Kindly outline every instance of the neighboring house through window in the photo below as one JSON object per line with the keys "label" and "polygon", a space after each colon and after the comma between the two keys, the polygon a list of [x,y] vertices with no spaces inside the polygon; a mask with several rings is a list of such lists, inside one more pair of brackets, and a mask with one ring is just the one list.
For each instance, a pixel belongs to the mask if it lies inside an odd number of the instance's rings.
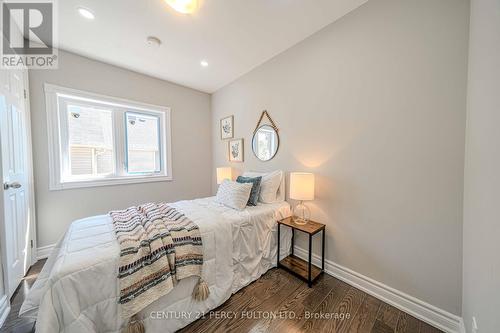
{"label": "neighboring house through window", "polygon": [[49,137],[50,190],[80,187],[98,186],[151,181],[160,181],[171,180],[170,108],[151,105],[45,84]]}

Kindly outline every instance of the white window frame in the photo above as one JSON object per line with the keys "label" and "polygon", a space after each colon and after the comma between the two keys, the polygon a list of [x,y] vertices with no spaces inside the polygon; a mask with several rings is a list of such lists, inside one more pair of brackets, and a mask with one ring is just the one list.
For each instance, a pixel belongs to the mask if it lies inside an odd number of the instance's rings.
{"label": "white window frame", "polygon": [[[171,109],[167,107],[154,105],[68,88],[45,83],[44,87],[46,100],[47,125],[48,135],[49,178],[49,190],[56,190],[126,184],[165,181],[172,181],[171,116]],[[61,125],[61,120],[64,120],[66,115],[59,114],[59,100],[65,98],[78,99],[87,102],[105,105],[114,111],[113,122],[114,132],[113,137],[116,160],[115,165],[115,175],[90,179],[74,180],[64,180],[62,164],[67,159],[66,152],[62,147],[67,140],[67,131]],[[144,114],[149,114],[160,118],[160,129],[161,169],[160,173],[126,174],[126,159],[125,124],[124,119],[126,112],[136,112]]]}

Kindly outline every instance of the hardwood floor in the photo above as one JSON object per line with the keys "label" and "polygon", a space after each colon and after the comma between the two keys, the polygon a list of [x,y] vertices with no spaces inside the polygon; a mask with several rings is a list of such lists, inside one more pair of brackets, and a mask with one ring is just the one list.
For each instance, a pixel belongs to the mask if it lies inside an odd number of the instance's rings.
{"label": "hardwood floor", "polygon": [[4,324],[0,330],[0,333],[29,333],[34,332],[34,327],[35,321],[31,319],[19,318],[18,315],[19,311],[27,293],[35,281],[43,266],[46,260],[40,260],[32,266],[18,288],[14,293],[11,299],[11,310]]}
{"label": "hardwood floor", "polygon": [[[234,332],[243,333],[284,332],[282,333],[307,332],[386,333],[439,333],[439,330],[331,276],[324,274],[310,288],[301,280],[281,269],[272,269],[259,279],[234,295],[221,306],[180,331],[182,333]],[[12,299],[12,309],[4,326],[0,329],[0,333],[34,333],[34,324],[33,320],[17,318],[18,312],[27,292],[34,282],[45,261],[39,261],[31,269]]]}
{"label": "hardwood floor", "polygon": [[[283,270],[273,269],[267,273],[261,278],[232,296],[225,304],[183,329],[181,333],[202,332],[310,332],[389,333],[435,333],[441,331],[421,321],[343,282],[328,275],[324,274],[313,284],[313,288],[308,288],[307,284]],[[223,313],[236,314],[236,318],[228,319],[223,317]],[[258,318],[248,318],[247,310],[253,314],[263,314]],[[272,319],[265,315],[271,312],[278,316]]]}

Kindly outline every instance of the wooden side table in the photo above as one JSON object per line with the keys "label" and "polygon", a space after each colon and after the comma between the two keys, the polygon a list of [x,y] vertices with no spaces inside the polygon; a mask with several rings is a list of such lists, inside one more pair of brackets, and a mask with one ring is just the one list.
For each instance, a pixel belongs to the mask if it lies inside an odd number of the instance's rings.
{"label": "wooden side table", "polygon": [[[299,225],[293,222],[293,218],[289,217],[282,220],[278,221],[277,262],[277,267],[282,268],[288,271],[302,279],[308,282],[308,286],[311,287],[314,280],[318,278],[324,271],[325,245],[325,225],[317,222],[311,221],[304,225]],[[309,244],[308,263],[294,255],[294,247],[295,229],[309,235]],[[282,260],[280,261],[280,226],[283,225],[292,228],[292,245],[291,254]],[[312,237],[319,232],[322,231],[322,259],[321,268],[318,267],[312,264]]]}

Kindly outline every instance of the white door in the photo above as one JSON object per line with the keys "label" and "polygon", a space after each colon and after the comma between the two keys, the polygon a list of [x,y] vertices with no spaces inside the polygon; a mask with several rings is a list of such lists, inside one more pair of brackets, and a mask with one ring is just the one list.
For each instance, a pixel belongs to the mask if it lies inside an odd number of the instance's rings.
{"label": "white door", "polygon": [[0,70],[0,130],[3,183],[2,187],[4,204],[4,222],[0,229],[4,237],[0,240],[4,243],[2,247],[4,254],[8,293],[11,296],[26,273],[31,261],[29,248],[30,242],[29,223],[30,214],[29,207],[29,183],[28,150],[27,115],[25,99],[25,70]]}

